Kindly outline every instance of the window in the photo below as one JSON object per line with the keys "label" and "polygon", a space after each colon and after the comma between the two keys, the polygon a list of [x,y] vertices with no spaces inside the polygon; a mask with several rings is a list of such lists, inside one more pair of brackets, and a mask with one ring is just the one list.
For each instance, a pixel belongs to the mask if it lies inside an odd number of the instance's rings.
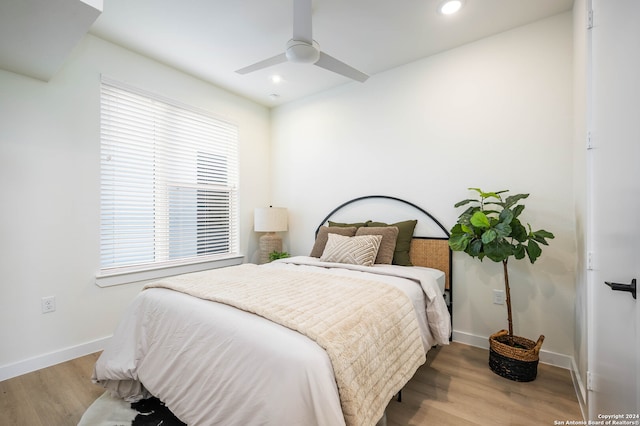
{"label": "window", "polygon": [[100,276],[209,261],[238,255],[237,168],[238,131],[236,126],[208,114],[103,78],[101,88],[101,185]]}

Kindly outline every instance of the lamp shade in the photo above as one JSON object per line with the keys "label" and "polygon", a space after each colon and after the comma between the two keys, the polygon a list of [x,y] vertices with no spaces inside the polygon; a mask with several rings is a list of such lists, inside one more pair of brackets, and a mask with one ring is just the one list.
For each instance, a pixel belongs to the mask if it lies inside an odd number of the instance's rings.
{"label": "lamp shade", "polygon": [[255,208],[254,215],[254,230],[257,232],[278,232],[287,231],[287,209],[278,207],[266,207],[264,208]]}

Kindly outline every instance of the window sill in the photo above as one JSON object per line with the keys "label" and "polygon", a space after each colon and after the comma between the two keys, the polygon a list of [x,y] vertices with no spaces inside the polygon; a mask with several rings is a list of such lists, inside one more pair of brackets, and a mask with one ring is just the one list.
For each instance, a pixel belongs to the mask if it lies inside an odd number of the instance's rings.
{"label": "window sill", "polygon": [[108,287],[162,278],[170,276],[230,266],[238,265],[244,262],[244,255],[230,255],[232,256],[196,263],[184,264],[168,266],[159,266],[143,270],[119,272],[100,272],[96,275],[95,284],[100,287]]}

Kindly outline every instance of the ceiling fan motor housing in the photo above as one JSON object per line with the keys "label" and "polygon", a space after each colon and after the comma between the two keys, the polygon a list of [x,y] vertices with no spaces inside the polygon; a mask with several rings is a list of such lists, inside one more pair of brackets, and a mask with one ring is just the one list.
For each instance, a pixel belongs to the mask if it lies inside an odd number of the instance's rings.
{"label": "ceiling fan motor housing", "polygon": [[319,45],[313,40],[313,44],[303,41],[290,39],[287,43],[286,51],[285,53],[288,61],[296,63],[313,63],[317,62],[320,56]]}

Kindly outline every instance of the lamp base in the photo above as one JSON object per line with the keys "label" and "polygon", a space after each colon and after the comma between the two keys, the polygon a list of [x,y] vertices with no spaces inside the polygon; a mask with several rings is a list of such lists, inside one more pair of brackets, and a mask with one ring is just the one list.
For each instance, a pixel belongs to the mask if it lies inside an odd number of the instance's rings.
{"label": "lamp base", "polygon": [[259,250],[260,248],[258,264],[264,264],[270,262],[269,255],[272,251],[282,252],[282,238],[274,233],[272,232],[261,236],[259,239]]}

